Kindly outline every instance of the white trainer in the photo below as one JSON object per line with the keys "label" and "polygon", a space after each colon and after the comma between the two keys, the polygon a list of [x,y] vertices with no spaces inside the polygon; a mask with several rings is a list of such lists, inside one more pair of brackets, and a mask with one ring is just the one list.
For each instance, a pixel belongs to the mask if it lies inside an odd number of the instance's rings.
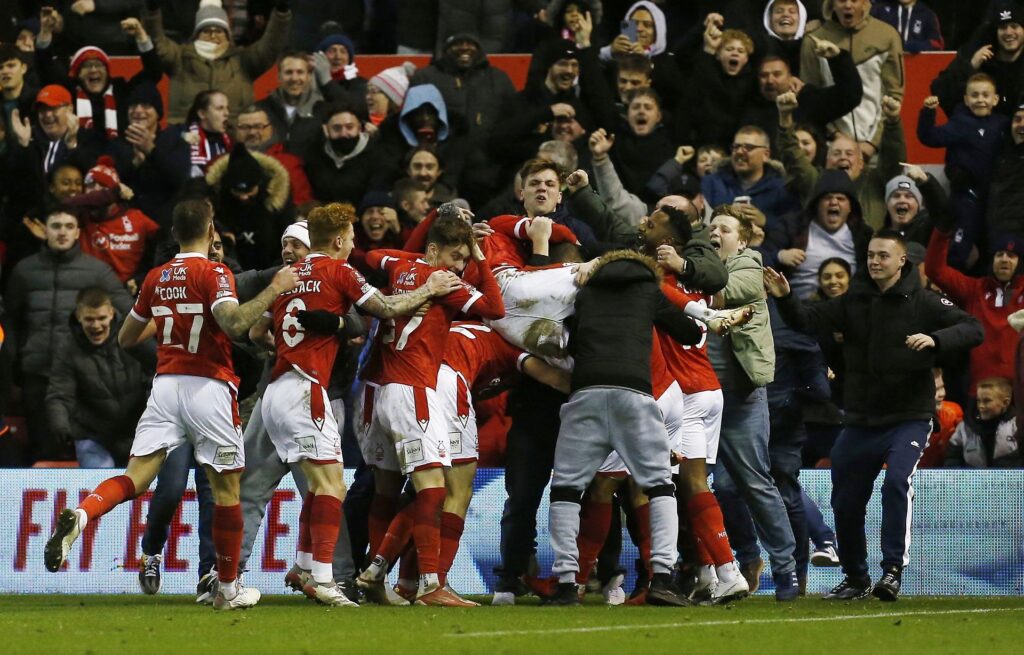
{"label": "white trainer", "polygon": [[218,591],[212,607],[216,610],[224,610],[247,609],[256,605],[259,601],[261,597],[261,593],[258,589],[245,587],[238,581],[237,593],[232,599],[228,600],[224,595],[223,590],[223,585]]}
{"label": "white trainer", "polygon": [[303,588],[303,592],[318,603],[324,605],[338,607],[359,607],[358,604],[347,598],[341,589],[332,581],[326,584],[318,583],[310,579]]}
{"label": "white trainer", "polygon": [[495,592],[492,598],[491,606],[510,606],[515,605],[515,594],[512,592]]}
{"label": "white trainer", "polygon": [[689,596],[690,600],[697,602],[707,601],[712,599],[718,579],[714,566],[710,565],[703,565],[697,568],[695,585]]}
{"label": "white trainer", "polygon": [[56,572],[64,565],[71,547],[78,537],[86,522],[84,511],[80,510],[63,509],[59,516],[55,529],[45,545],[44,560],[47,571]]}
{"label": "white trainer", "polygon": [[734,561],[719,567],[721,575],[717,576],[717,582],[711,594],[711,602],[715,604],[722,604],[744,598],[749,595],[749,585],[739,570],[738,564]]}
{"label": "white trainer", "polygon": [[810,565],[818,567],[837,567],[841,565],[835,546],[827,541],[824,547],[813,552],[810,557]]}
{"label": "white trainer", "polygon": [[625,577],[621,574],[617,574],[602,587],[601,592],[605,600],[605,604],[611,606],[623,605],[626,600],[626,595],[622,585]]}

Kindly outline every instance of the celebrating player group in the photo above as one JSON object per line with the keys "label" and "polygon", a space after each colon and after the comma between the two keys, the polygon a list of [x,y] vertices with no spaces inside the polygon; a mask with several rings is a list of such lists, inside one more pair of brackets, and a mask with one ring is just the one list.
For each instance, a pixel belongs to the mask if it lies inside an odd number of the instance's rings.
{"label": "celebrating player group", "polygon": [[[248,428],[243,441],[232,343],[269,350],[274,358],[267,385],[250,422],[260,420],[274,466],[288,465],[306,480],[294,564],[285,579],[288,586],[320,604],[350,608],[362,603],[475,607],[447,584],[471,501],[477,458],[476,403],[504,389],[527,383],[558,401],[534,411],[559,427],[552,466],[550,532],[556,557],[550,578],[526,577],[527,583],[549,604],[577,604],[613,524],[613,496],[627,499],[631,533],[642,555],[644,583],[631,602],[684,606],[698,597],[714,603],[744,598],[750,590],[733,557],[718,504],[707,483],[707,465],[716,462],[723,408],[722,391],[706,351],[706,341],[741,327],[757,313],[749,306],[732,302],[704,267],[710,261],[721,269],[721,229],[710,238],[697,210],[686,199],[669,196],[639,226],[631,243],[604,242],[587,248],[587,262],[573,231],[547,217],[561,201],[562,176],[553,165],[533,160],[520,171],[526,215],[504,216],[473,226],[471,213],[449,202],[430,214],[403,250],[372,250],[366,256],[380,290],[347,263],[354,239],[354,211],[337,203],[315,208],[281,237],[284,249],[299,248],[259,294],[240,303],[233,274],[211,254],[218,237],[210,202],[186,199],[173,209],[173,233],[180,251],[149,273],[117,338],[122,349],[156,339],[158,358],[156,377],[123,474],[105,480],[75,508],[62,510],[45,549],[45,566],[59,572],[85,526],[149,489],[169,452],[187,443],[208,477],[213,495],[212,544],[216,552],[216,582],[208,596],[217,611],[256,606],[261,591],[241,584],[243,560],[264,512],[260,507],[253,527],[243,512],[249,482],[266,462],[253,459]],[[373,337],[363,369],[353,424],[363,459],[374,475],[366,565],[355,579],[358,593],[336,580],[336,550],[346,541],[342,450],[343,408],[328,395],[332,373],[353,327],[374,320]],[[696,589],[684,596],[670,575],[684,541],[696,555]],[[621,575],[606,581],[605,598],[611,605],[625,602]],[[389,588],[386,575],[401,561],[400,585]],[[494,604],[515,602],[500,589]]]}

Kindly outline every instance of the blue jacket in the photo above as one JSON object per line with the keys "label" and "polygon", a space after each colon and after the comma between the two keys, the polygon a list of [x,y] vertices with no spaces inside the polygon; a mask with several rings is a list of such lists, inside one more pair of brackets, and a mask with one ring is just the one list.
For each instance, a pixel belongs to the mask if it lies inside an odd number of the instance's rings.
{"label": "blue jacket", "polygon": [[768,226],[773,224],[788,214],[800,211],[801,207],[797,198],[788,191],[785,185],[785,178],[773,168],[766,166],[763,177],[750,188],[744,189],[730,166],[727,162],[715,172],[704,176],[702,183],[702,191],[706,204],[713,208],[721,204],[732,203],[737,196],[750,196],[752,204],[765,214]]}
{"label": "blue jacket", "polygon": [[946,125],[935,126],[935,109],[921,108],[917,131],[920,142],[929,147],[947,149],[945,159],[947,176],[954,188],[964,188],[976,186],[987,187],[992,175],[995,160],[1005,140],[1010,121],[1004,114],[994,112],[991,116],[979,118],[973,115],[965,105],[958,104]]}
{"label": "blue jacket", "polygon": [[[944,50],[944,41],[941,31],[939,21],[933,10],[920,1],[916,2],[910,10],[903,9],[896,0],[884,1],[877,2],[872,8],[871,15],[891,25],[900,35],[903,42],[905,51],[913,53],[927,51]],[[908,12],[903,14],[901,24],[901,14],[904,11]]]}
{"label": "blue jacket", "polygon": [[409,123],[407,117],[414,111],[424,105],[429,104],[434,106],[438,113],[441,125],[438,130],[437,141],[441,142],[447,139],[449,132],[449,124],[447,108],[440,91],[432,84],[422,84],[409,88],[401,111],[399,124],[400,130],[408,145],[414,147],[419,144],[419,140]]}

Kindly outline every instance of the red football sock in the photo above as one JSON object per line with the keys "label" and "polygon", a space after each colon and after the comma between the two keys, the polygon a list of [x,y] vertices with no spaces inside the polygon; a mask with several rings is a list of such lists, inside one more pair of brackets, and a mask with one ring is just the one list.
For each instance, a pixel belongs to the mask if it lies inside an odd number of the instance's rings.
{"label": "red football sock", "polygon": [[389,525],[396,514],[398,498],[387,496],[376,493],[372,499],[369,510],[368,528],[369,536],[369,554],[371,559],[376,555],[387,532]]}
{"label": "red football sock", "polygon": [[440,535],[441,512],[446,494],[444,487],[430,488],[417,491],[415,503],[415,516],[413,532],[419,564],[420,575],[439,573]]}
{"label": "red football sock", "polygon": [[95,490],[82,501],[78,508],[83,509],[90,521],[104,515],[120,503],[135,497],[136,492],[133,480],[124,474],[107,479],[98,485]]}
{"label": "red football sock", "polygon": [[415,544],[410,540],[401,555],[401,559],[399,567],[399,580],[409,580],[416,581],[419,576],[419,570],[418,561]]}
{"label": "red football sock", "polygon": [[376,554],[384,558],[389,564],[393,563],[406,547],[412,535],[415,516],[416,503],[414,501],[401,509],[388,526],[386,533]]}
{"label": "red football sock", "polygon": [[583,507],[580,519],[580,530],[577,540],[579,570],[577,574],[577,584],[585,584],[609,533],[612,517],[612,504],[588,500]]}
{"label": "red football sock", "polygon": [[638,549],[640,558],[644,565],[650,578],[651,571],[650,567],[651,547],[650,506],[648,502],[634,508],[637,526],[638,542],[636,545]]}
{"label": "red football sock", "polygon": [[342,505],[339,499],[330,495],[316,495],[313,500],[309,518],[309,530],[311,538],[313,561],[324,563],[329,565],[333,563],[335,546],[337,541],[341,519]]}
{"label": "red football sock", "polygon": [[698,563],[703,566],[714,565],[714,561],[703,540],[696,540],[696,548],[698,556]]}
{"label": "red football sock", "polygon": [[231,506],[215,505],[212,528],[212,535],[217,558],[217,564],[218,578],[221,583],[228,583],[236,580],[238,564],[243,534],[243,519],[240,503]]}
{"label": "red football sock", "polygon": [[440,557],[439,561],[440,571],[440,584],[445,585],[447,574],[453,563],[459,548],[460,540],[464,530],[465,520],[456,514],[448,512],[441,513],[440,544]]}
{"label": "red football sock", "polygon": [[296,547],[297,552],[312,553],[312,541],[310,531],[310,514],[313,501],[315,497],[312,492],[307,492],[300,513],[299,520],[297,546]]}
{"label": "red football sock", "polygon": [[709,554],[713,564],[719,566],[732,562],[734,558],[732,549],[725,530],[722,513],[716,498],[711,492],[702,492],[692,497],[687,503],[687,512],[699,545],[703,545]]}

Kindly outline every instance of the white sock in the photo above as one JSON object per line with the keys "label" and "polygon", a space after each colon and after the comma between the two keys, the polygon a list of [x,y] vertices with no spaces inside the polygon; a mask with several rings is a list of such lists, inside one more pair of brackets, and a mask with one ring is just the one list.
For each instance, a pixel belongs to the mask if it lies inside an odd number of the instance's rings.
{"label": "white sock", "polygon": [[83,531],[88,523],[88,516],[84,509],[76,508],[74,511],[77,517],[78,523],[78,527],[79,531]]}
{"label": "white sock", "polygon": [[313,567],[312,553],[297,551],[296,556],[296,565],[304,571],[310,571]]}
{"label": "white sock", "polygon": [[719,566],[716,571],[719,580],[723,582],[730,582],[736,577],[741,575],[735,560],[726,564]]}
{"label": "white sock", "polygon": [[564,572],[559,575],[559,583],[576,583],[576,572]]}
{"label": "white sock", "polygon": [[439,585],[439,581],[438,574],[434,573],[427,573],[429,574],[424,574],[419,577],[419,593],[422,594],[435,590]]}
{"label": "white sock", "polygon": [[[373,560],[366,571],[374,580],[380,580],[386,576],[388,568],[388,562],[378,554]],[[415,586],[415,582],[410,586]]]}
{"label": "white sock", "polygon": [[222,581],[219,584],[219,592],[225,599],[230,601],[236,597],[238,593],[238,579],[226,582]]}
{"label": "white sock", "polygon": [[329,584],[333,582],[333,566],[331,562],[326,563],[313,560],[311,570],[313,580],[318,584],[325,585]]}

